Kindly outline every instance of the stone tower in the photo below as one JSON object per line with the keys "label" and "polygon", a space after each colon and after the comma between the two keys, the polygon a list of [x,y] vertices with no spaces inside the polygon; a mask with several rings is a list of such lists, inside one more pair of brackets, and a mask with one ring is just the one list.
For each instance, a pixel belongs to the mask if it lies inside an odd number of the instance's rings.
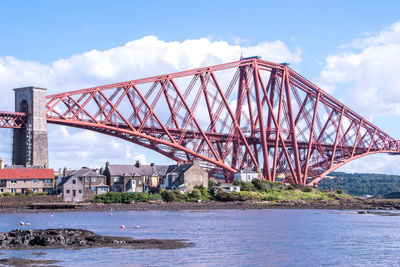
{"label": "stone tower", "polygon": [[48,146],[46,122],[46,105],[45,101],[46,89],[34,87],[15,88],[15,112],[23,112],[27,114],[27,120],[26,127],[21,129],[14,129],[13,144],[12,163],[15,165],[23,165],[27,166],[38,165],[48,168]]}

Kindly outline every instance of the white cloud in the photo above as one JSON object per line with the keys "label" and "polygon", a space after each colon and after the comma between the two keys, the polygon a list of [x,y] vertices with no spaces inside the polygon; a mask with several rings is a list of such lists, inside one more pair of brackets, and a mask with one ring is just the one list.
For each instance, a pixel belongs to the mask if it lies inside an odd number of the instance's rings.
{"label": "white cloud", "polygon": [[345,103],[358,112],[367,117],[389,114],[400,115],[400,60],[400,21],[383,30],[378,34],[374,36],[361,39],[351,43],[351,48],[356,49],[356,52],[343,52],[335,55],[331,55],[326,58],[326,64],[321,74],[322,83],[326,84],[331,91],[343,87],[348,88],[343,97]]}
{"label": "white cloud", "polygon": [[[14,57],[0,57],[0,92],[2,96],[0,100],[0,110],[13,110],[13,95],[12,88],[35,85],[41,87],[48,88],[48,94],[141,78],[238,60],[241,54],[245,56],[259,55],[266,60],[282,62],[300,63],[302,51],[298,48],[291,50],[282,41],[263,42],[253,46],[232,45],[225,41],[212,41],[206,38],[187,40],[180,42],[166,42],[158,39],[154,36],[148,36],[141,39],[129,42],[122,46],[102,51],[94,50],[55,61],[49,65],[20,60]],[[83,131],[57,126],[51,126],[49,131],[50,159],[51,166],[57,168],[67,166],[78,167],[82,165],[93,166],[103,165],[106,160],[111,160],[116,163],[137,160],[146,161],[147,155],[152,153],[138,148],[127,142],[87,131]],[[9,154],[9,150],[4,145],[0,147],[0,154]],[[4,140],[8,134],[2,131],[0,137]],[[147,160],[151,162],[160,160],[161,156]]]}
{"label": "white cloud", "polygon": [[[328,91],[343,100],[345,104],[369,120],[379,121],[379,117],[387,115],[400,115],[400,31],[400,21],[386,28],[376,34],[369,34],[346,45],[341,46],[341,52],[337,54],[326,57],[326,64],[320,76],[321,84],[321,88],[328,88]],[[400,170],[397,157],[382,155],[376,155],[363,158],[350,163],[343,166],[339,171],[362,172],[373,172],[398,174]],[[389,129],[382,129],[390,134]]]}

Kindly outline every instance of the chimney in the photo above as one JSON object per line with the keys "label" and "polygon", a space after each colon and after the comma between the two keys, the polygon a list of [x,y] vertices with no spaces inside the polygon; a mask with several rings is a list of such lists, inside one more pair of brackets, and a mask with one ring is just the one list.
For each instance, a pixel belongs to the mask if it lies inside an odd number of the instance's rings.
{"label": "chimney", "polygon": [[141,166],[141,164],[139,160],[137,160],[135,166],[135,167],[140,168]]}
{"label": "chimney", "polygon": [[2,158],[0,158],[0,169],[4,169],[4,159]]}

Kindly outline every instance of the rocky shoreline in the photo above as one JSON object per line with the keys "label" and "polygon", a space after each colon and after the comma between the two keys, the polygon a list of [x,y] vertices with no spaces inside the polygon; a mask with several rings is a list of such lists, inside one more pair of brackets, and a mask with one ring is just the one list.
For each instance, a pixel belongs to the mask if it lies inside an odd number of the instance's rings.
{"label": "rocky shoreline", "polygon": [[97,211],[152,210],[206,210],[229,209],[319,209],[354,210],[400,210],[400,200],[396,199],[376,199],[344,198],[332,201],[316,200],[311,200],[307,201],[301,200],[260,201],[246,201],[224,202],[210,201],[212,202],[172,202],[154,201],[133,203],[129,204],[115,203],[106,204],[100,203],[77,203],[73,205],[69,203],[65,205],[61,202],[41,202],[42,204],[37,204],[38,200],[32,199],[25,202],[15,199],[15,197],[0,197],[0,213],[12,213],[46,211],[56,212],[59,211]]}
{"label": "rocky shoreline", "polygon": [[5,233],[0,231],[0,250],[17,249],[68,249],[79,249],[105,247],[141,249],[176,249],[188,247],[193,245],[192,243],[176,239],[133,239],[129,237],[111,236],[102,236],[87,230],[77,229],[67,229],[64,228],[60,229],[30,230],[22,230],[18,229]]}

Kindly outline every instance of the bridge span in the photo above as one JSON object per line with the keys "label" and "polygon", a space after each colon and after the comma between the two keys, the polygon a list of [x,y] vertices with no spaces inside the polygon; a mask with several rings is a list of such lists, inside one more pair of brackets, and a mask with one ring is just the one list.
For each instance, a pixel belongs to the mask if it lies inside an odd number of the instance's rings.
{"label": "bridge span", "polygon": [[[189,162],[195,159],[213,175],[225,175],[227,180],[231,179],[233,173],[242,168],[249,168],[261,170],[263,178],[273,182],[280,175],[289,183],[314,185],[326,176],[329,172],[355,159],[372,154],[379,153],[400,154],[399,142],[297,73],[286,64],[279,64],[254,58],[234,62],[186,71],[45,96],[43,119],[49,123],[69,126],[98,132],[120,138],[156,151],[176,161]],[[13,131],[20,131],[29,119],[29,115],[18,113],[0,112],[0,127],[17,128]]]}

